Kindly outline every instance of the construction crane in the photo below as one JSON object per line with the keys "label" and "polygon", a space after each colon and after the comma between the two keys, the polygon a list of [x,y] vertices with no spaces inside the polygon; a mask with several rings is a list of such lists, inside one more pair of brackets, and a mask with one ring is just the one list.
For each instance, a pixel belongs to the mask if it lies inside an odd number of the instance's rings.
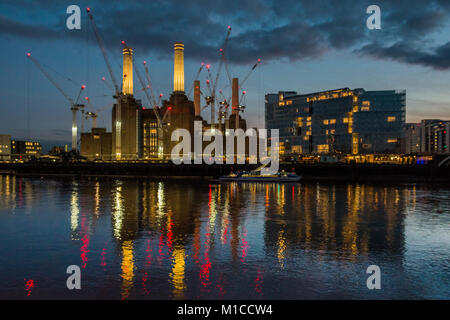
{"label": "construction crane", "polygon": [[[84,113],[85,118],[87,121],[90,117],[92,120],[92,129],[97,127],[97,119],[100,113],[109,107],[110,107],[109,105],[105,105],[105,106],[96,109],[92,111],[88,111]],[[86,105],[86,109],[88,106],[89,105]],[[90,103],[90,98],[89,101]]]}
{"label": "construction crane", "polygon": [[117,161],[121,159],[121,106],[123,95],[122,90],[120,90],[117,82],[112,70],[106,51],[105,47],[99,33],[93,16],[89,7],[85,9],[89,17],[91,24],[93,30],[99,47],[101,51],[106,65],[114,88],[115,93],[113,97],[117,100],[116,115],[116,133],[115,131],[116,139],[115,144],[116,148],[115,153]]}
{"label": "construction crane", "polygon": [[[156,102],[155,96],[153,90],[152,82],[150,76],[149,70],[147,66],[147,61],[143,61],[146,77],[148,83],[147,85],[150,91],[152,100],[154,106],[159,106],[160,101]],[[159,96],[162,97],[162,95]],[[134,63],[133,66],[135,65]],[[143,83],[142,81],[141,84]]]}
{"label": "construction crane", "polygon": [[77,151],[77,130],[78,132],[77,125],[77,111],[83,111],[85,106],[84,104],[79,104],[78,101],[80,97],[82,92],[85,88],[85,84],[81,86],[76,100],[74,100],[67,94],[65,92],[59,85],[42,66],[31,54],[32,53],[28,52],[27,56],[37,67],[43,74],[55,87],[65,98],[70,104],[70,108],[72,112],[72,150]]}
{"label": "construction crane", "polygon": [[250,76],[251,74],[261,62],[261,60],[259,57],[256,62],[251,69],[243,79],[240,85],[242,88],[243,86],[246,81]]}
{"label": "construction crane", "polygon": [[96,128],[96,122],[98,115],[98,113],[93,112],[89,111],[85,113],[86,117],[85,116],[86,120],[91,117],[92,121],[92,129]]}
{"label": "construction crane", "polygon": [[[202,110],[209,106],[211,109],[211,126],[214,127],[216,120],[215,114],[216,96],[216,91],[222,68],[225,61],[224,57],[229,40],[231,32],[231,26],[227,26],[227,34],[224,41],[222,48],[219,49],[220,59],[218,68],[213,82],[213,77],[210,69],[210,65],[207,63],[206,67],[208,79],[207,78],[206,83],[208,90],[208,94],[205,98],[206,106],[203,107]],[[199,75],[201,68],[198,73]],[[228,74],[228,68],[227,71]]]}

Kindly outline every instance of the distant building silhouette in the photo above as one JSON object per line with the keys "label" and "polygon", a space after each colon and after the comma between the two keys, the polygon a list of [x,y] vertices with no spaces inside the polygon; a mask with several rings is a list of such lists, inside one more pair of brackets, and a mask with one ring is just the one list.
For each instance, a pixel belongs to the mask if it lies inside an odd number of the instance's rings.
{"label": "distant building silhouette", "polygon": [[0,161],[9,161],[11,158],[11,136],[9,135],[1,134],[0,137]]}

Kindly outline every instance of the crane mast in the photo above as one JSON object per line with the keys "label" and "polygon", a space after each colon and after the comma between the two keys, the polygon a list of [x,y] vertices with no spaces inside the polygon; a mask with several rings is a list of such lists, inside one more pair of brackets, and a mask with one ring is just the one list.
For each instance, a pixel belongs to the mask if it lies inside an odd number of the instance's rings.
{"label": "crane mast", "polygon": [[121,111],[122,93],[114,76],[104,45],[99,33],[93,16],[91,12],[90,13],[90,8],[87,8],[86,11],[89,17],[94,34],[101,51],[104,58],[105,63],[109,72],[111,80],[112,80],[115,92],[114,98],[115,98],[117,102],[116,111],[116,130],[115,135],[116,139],[115,144],[116,148],[115,153],[116,160],[121,160],[121,134],[122,132],[121,127],[122,123],[121,118]]}
{"label": "crane mast", "polygon": [[85,88],[85,85],[82,85],[79,92],[76,100],[75,101],[69,96],[65,92],[53,78],[32,55],[28,51],[27,56],[36,66],[41,72],[54,86],[65,98],[70,104],[70,108],[72,113],[72,126],[71,130],[72,140],[72,150],[77,151],[77,137],[78,133],[77,122],[77,111],[81,111],[85,109],[83,104],[78,104],[79,97],[80,97],[82,92]]}

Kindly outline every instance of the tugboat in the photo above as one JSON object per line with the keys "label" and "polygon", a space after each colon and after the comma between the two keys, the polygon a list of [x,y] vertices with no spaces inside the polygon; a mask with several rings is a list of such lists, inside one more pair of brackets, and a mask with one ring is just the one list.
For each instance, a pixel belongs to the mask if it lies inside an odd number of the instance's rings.
{"label": "tugboat", "polygon": [[297,175],[294,173],[287,173],[283,171],[275,174],[261,174],[261,168],[256,169],[256,170],[248,172],[244,171],[230,174],[219,178],[219,181],[226,182],[224,181],[245,182],[296,182],[300,181],[302,177]]}

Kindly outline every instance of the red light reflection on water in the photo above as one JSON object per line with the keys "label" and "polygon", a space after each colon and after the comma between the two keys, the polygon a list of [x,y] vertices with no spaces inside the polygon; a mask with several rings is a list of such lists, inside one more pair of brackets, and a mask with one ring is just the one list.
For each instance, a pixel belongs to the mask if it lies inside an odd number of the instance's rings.
{"label": "red light reflection on water", "polygon": [[161,229],[160,234],[158,247],[158,251],[159,255],[157,261],[158,259],[158,264],[161,265],[162,261],[162,260],[164,256],[165,255],[163,251],[164,245],[164,237],[163,232]]}
{"label": "red light reflection on water", "polygon": [[[204,262],[200,267],[200,271],[199,276],[201,284],[206,288],[210,285],[210,270],[212,265],[210,259],[209,260],[210,242],[211,235],[210,230],[210,225],[208,222],[206,225],[205,235],[204,250]],[[209,213],[211,215],[212,193],[212,188],[210,184],[209,186],[209,197],[208,201]]]}
{"label": "red light reflection on water", "polygon": [[[34,287],[34,280],[30,279],[27,281],[26,282],[25,287],[25,291],[27,291],[27,296],[30,296],[31,294],[31,292]],[[25,278],[24,280],[26,280]]]}
{"label": "red light reflection on water", "polygon": [[242,244],[241,248],[242,250],[241,258],[241,262],[244,263],[247,255],[247,251],[249,246],[247,241],[246,239],[247,233],[246,231],[242,233]]}
{"label": "red light reflection on water", "polygon": [[152,258],[151,254],[152,250],[150,243],[150,239],[147,240],[146,255],[146,260],[145,258],[146,264],[145,262],[146,267],[149,267],[151,264]]}
{"label": "red light reflection on water", "polygon": [[80,255],[82,262],[82,268],[85,268],[87,264],[86,262],[88,261],[87,254],[89,251],[87,249],[89,245],[89,238],[88,231],[89,227],[86,222],[86,218],[83,214],[83,216],[81,220],[81,231],[80,233],[84,235],[81,240],[83,244],[80,248],[81,253]]}
{"label": "red light reflection on water", "polygon": [[228,221],[227,219],[226,224],[223,234],[222,239],[222,243],[225,245],[227,242],[228,226]]}
{"label": "red light reflection on water", "polygon": [[210,272],[211,264],[209,257],[210,236],[210,235],[209,231],[204,235],[206,236],[205,245],[204,259],[205,263],[202,264],[200,268],[200,279],[203,286],[206,287],[210,285],[210,281],[209,276]]}
{"label": "red light reflection on water", "polygon": [[103,248],[102,250],[101,257],[101,261],[100,265],[104,267],[107,265],[105,259],[106,252],[106,248]]}
{"label": "red light reflection on water", "polygon": [[87,250],[89,243],[89,237],[86,235],[85,234],[81,240],[83,244],[84,245],[80,248],[81,254],[80,256],[82,261],[82,268],[85,268],[87,264],[86,262],[88,261],[87,254],[90,251],[88,250]]}
{"label": "red light reflection on water", "polygon": [[210,284],[210,280],[209,278],[211,266],[211,262],[209,258],[210,242],[210,237],[211,235],[209,231],[210,231],[209,224],[207,224],[206,229],[205,235],[204,250],[204,261],[205,261],[200,267],[200,275],[199,273],[200,280],[202,284],[205,288],[209,286]]}
{"label": "red light reflection on water", "polygon": [[167,246],[170,252],[171,250],[172,252],[173,236],[173,222],[170,215],[168,216],[167,231]]}
{"label": "red light reflection on water", "polygon": [[145,271],[144,271],[142,279],[142,293],[145,295],[149,295],[150,292],[147,286],[147,282],[149,277],[148,278],[148,273]]}
{"label": "red light reflection on water", "polygon": [[263,295],[262,287],[263,283],[263,271],[259,269],[258,269],[256,278],[255,279],[255,292],[261,295]]}
{"label": "red light reflection on water", "polygon": [[218,290],[218,294],[220,299],[223,299],[224,295],[225,297],[226,291],[224,287],[223,274],[221,271],[218,283],[216,286]]}
{"label": "red light reflection on water", "polygon": [[147,241],[147,242],[145,262],[145,269],[143,273],[142,280],[142,293],[145,295],[149,295],[150,292],[148,288],[148,282],[149,276],[147,270],[148,269],[150,268],[152,261],[152,259],[151,254],[152,250],[149,238]]}

